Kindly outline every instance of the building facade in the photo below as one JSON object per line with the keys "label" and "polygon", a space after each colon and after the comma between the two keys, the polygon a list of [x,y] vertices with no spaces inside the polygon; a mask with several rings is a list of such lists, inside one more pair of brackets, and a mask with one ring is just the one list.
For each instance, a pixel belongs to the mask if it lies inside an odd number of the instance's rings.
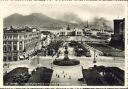
{"label": "building facade", "polygon": [[6,61],[13,61],[22,60],[28,58],[35,52],[40,49],[40,45],[41,46],[39,42],[40,42],[40,31],[38,29],[34,28],[25,27],[25,28],[16,29],[12,27],[9,29],[4,29],[3,40],[3,60]]}
{"label": "building facade", "polygon": [[114,35],[124,35],[125,30],[124,32],[125,24],[125,19],[124,18],[122,19],[115,19],[114,22]]}
{"label": "building facade", "polygon": [[125,18],[121,19],[117,19],[113,20],[114,26],[114,34],[111,35],[111,38],[110,45],[120,49],[123,50],[124,50],[125,40]]}
{"label": "building facade", "polygon": [[61,29],[59,33],[59,36],[70,36],[68,37],[73,36],[83,36],[84,35],[82,30],[80,29],[75,29],[77,28],[71,29],[69,26],[69,24],[66,29]]}

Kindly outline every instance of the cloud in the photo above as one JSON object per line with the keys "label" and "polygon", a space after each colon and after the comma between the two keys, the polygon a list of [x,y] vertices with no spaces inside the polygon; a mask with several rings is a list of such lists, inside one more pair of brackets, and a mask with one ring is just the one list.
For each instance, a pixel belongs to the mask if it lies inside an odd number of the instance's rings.
{"label": "cloud", "polygon": [[76,23],[80,23],[84,22],[80,19],[82,18],[78,18],[80,17],[76,14],[69,12],[71,13],[64,13],[61,17],[60,15],[59,19],[70,22]]}
{"label": "cloud", "polygon": [[123,4],[99,4],[101,5],[94,4],[88,5],[90,4],[86,4],[70,5],[71,4],[65,5],[67,4],[59,5],[43,5],[39,4],[38,6],[38,4],[30,5],[20,5],[16,4],[18,5],[12,5],[3,7],[3,9],[1,9],[5,12],[3,12],[4,16],[5,17],[15,13],[18,13],[23,15],[27,15],[33,13],[41,13],[46,15],[50,17],[58,19],[58,18],[74,22],[76,23],[81,21],[82,20],[87,21],[85,20],[90,20],[95,17],[99,16],[100,17],[104,17],[105,19],[112,20],[118,17],[124,18],[124,13],[125,9]]}

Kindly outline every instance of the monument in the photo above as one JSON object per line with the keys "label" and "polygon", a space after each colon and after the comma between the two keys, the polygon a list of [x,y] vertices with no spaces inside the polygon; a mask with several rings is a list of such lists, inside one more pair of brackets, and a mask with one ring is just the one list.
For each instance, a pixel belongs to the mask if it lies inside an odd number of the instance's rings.
{"label": "monument", "polygon": [[62,59],[55,59],[53,62],[54,65],[65,66],[70,66],[79,65],[80,63],[80,61],[75,59],[70,59],[68,55],[69,54],[68,47],[69,46],[65,45],[64,58]]}

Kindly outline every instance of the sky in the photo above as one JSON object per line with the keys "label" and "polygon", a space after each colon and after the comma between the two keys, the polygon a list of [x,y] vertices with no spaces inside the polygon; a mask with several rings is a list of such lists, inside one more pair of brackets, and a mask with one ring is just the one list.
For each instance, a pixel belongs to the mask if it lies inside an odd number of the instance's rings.
{"label": "sky", "polygon": [[56,19],[61,18],[61,16],[62,16],[68,13],[72,13],[76,15],[76,17],[78,17],[83,20],[90,20],[95,17],[103,17],[107,19],[108,20],[112,20],[118,18],[124,18],[125,16],[125,9],[123,5],[119,4],[118,5],[114,4],[113,5],[107,4],[101,4],[99,5],[95,4],[89,5],[89,4],[73,5],[69,5],[71,4],[67,5],[66,4],[62,5],[44,5],[46,4],[41,5],[37,4],[33,5],[21,5],[15,4],[17,5],[12,4],[14,5],[10,5],[6,6],[6,4],[2,9],[3,17],[6,17],[12,14],[17,13],[24,15],[28,15],[32,13],[41,13],[48,16]]}

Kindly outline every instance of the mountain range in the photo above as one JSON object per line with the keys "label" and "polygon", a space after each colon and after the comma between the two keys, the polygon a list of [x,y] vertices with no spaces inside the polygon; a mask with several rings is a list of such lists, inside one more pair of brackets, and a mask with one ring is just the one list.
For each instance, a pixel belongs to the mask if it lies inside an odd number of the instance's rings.
{"label": "mountain range", "polygon": [[[18,27],[27,26],[36,27],[37,27],[43,30],[44,29],[52,30],[55,29],[60,29],[66,27],[68,25],[69,25],[74,28],[74,27],[79,28],[83,28],[85,24],[81,24],[84,23],[86,22],[80,22],[81,21],[83,21],[79,19],[79,22],[78,19],[77,20],[74,18],[79,23],[74,23],[70,21],[66,20],[65,21],[61,19],[62,20],[58,19],[54,19],[43,14],[39,13],[33,13],[29,15],[24,15],[26,16],[16,13],[14,14],[13,14],[3,19],[4,28],[5,27],[13,26]],[[89,24],[94,28],[97,27],[95,28],[99,28],[101,29],[105,27],[105,29],[112,30],[111,27],[106,24],[107,23],[109,22],[107,21],[103,18],[99,18],[101,19],[93,19],[96,21],[92,21],[94,22]],[[63,18],[67,19],[66,18],[65,16],[61,17]],[[73,21],[73,18],[71,18],[72,19]],[[72,15],[74,15],[73,13]],[[67,16],[69,15],[65,15]],[[67,18],[69,19],[68,17]]]}

